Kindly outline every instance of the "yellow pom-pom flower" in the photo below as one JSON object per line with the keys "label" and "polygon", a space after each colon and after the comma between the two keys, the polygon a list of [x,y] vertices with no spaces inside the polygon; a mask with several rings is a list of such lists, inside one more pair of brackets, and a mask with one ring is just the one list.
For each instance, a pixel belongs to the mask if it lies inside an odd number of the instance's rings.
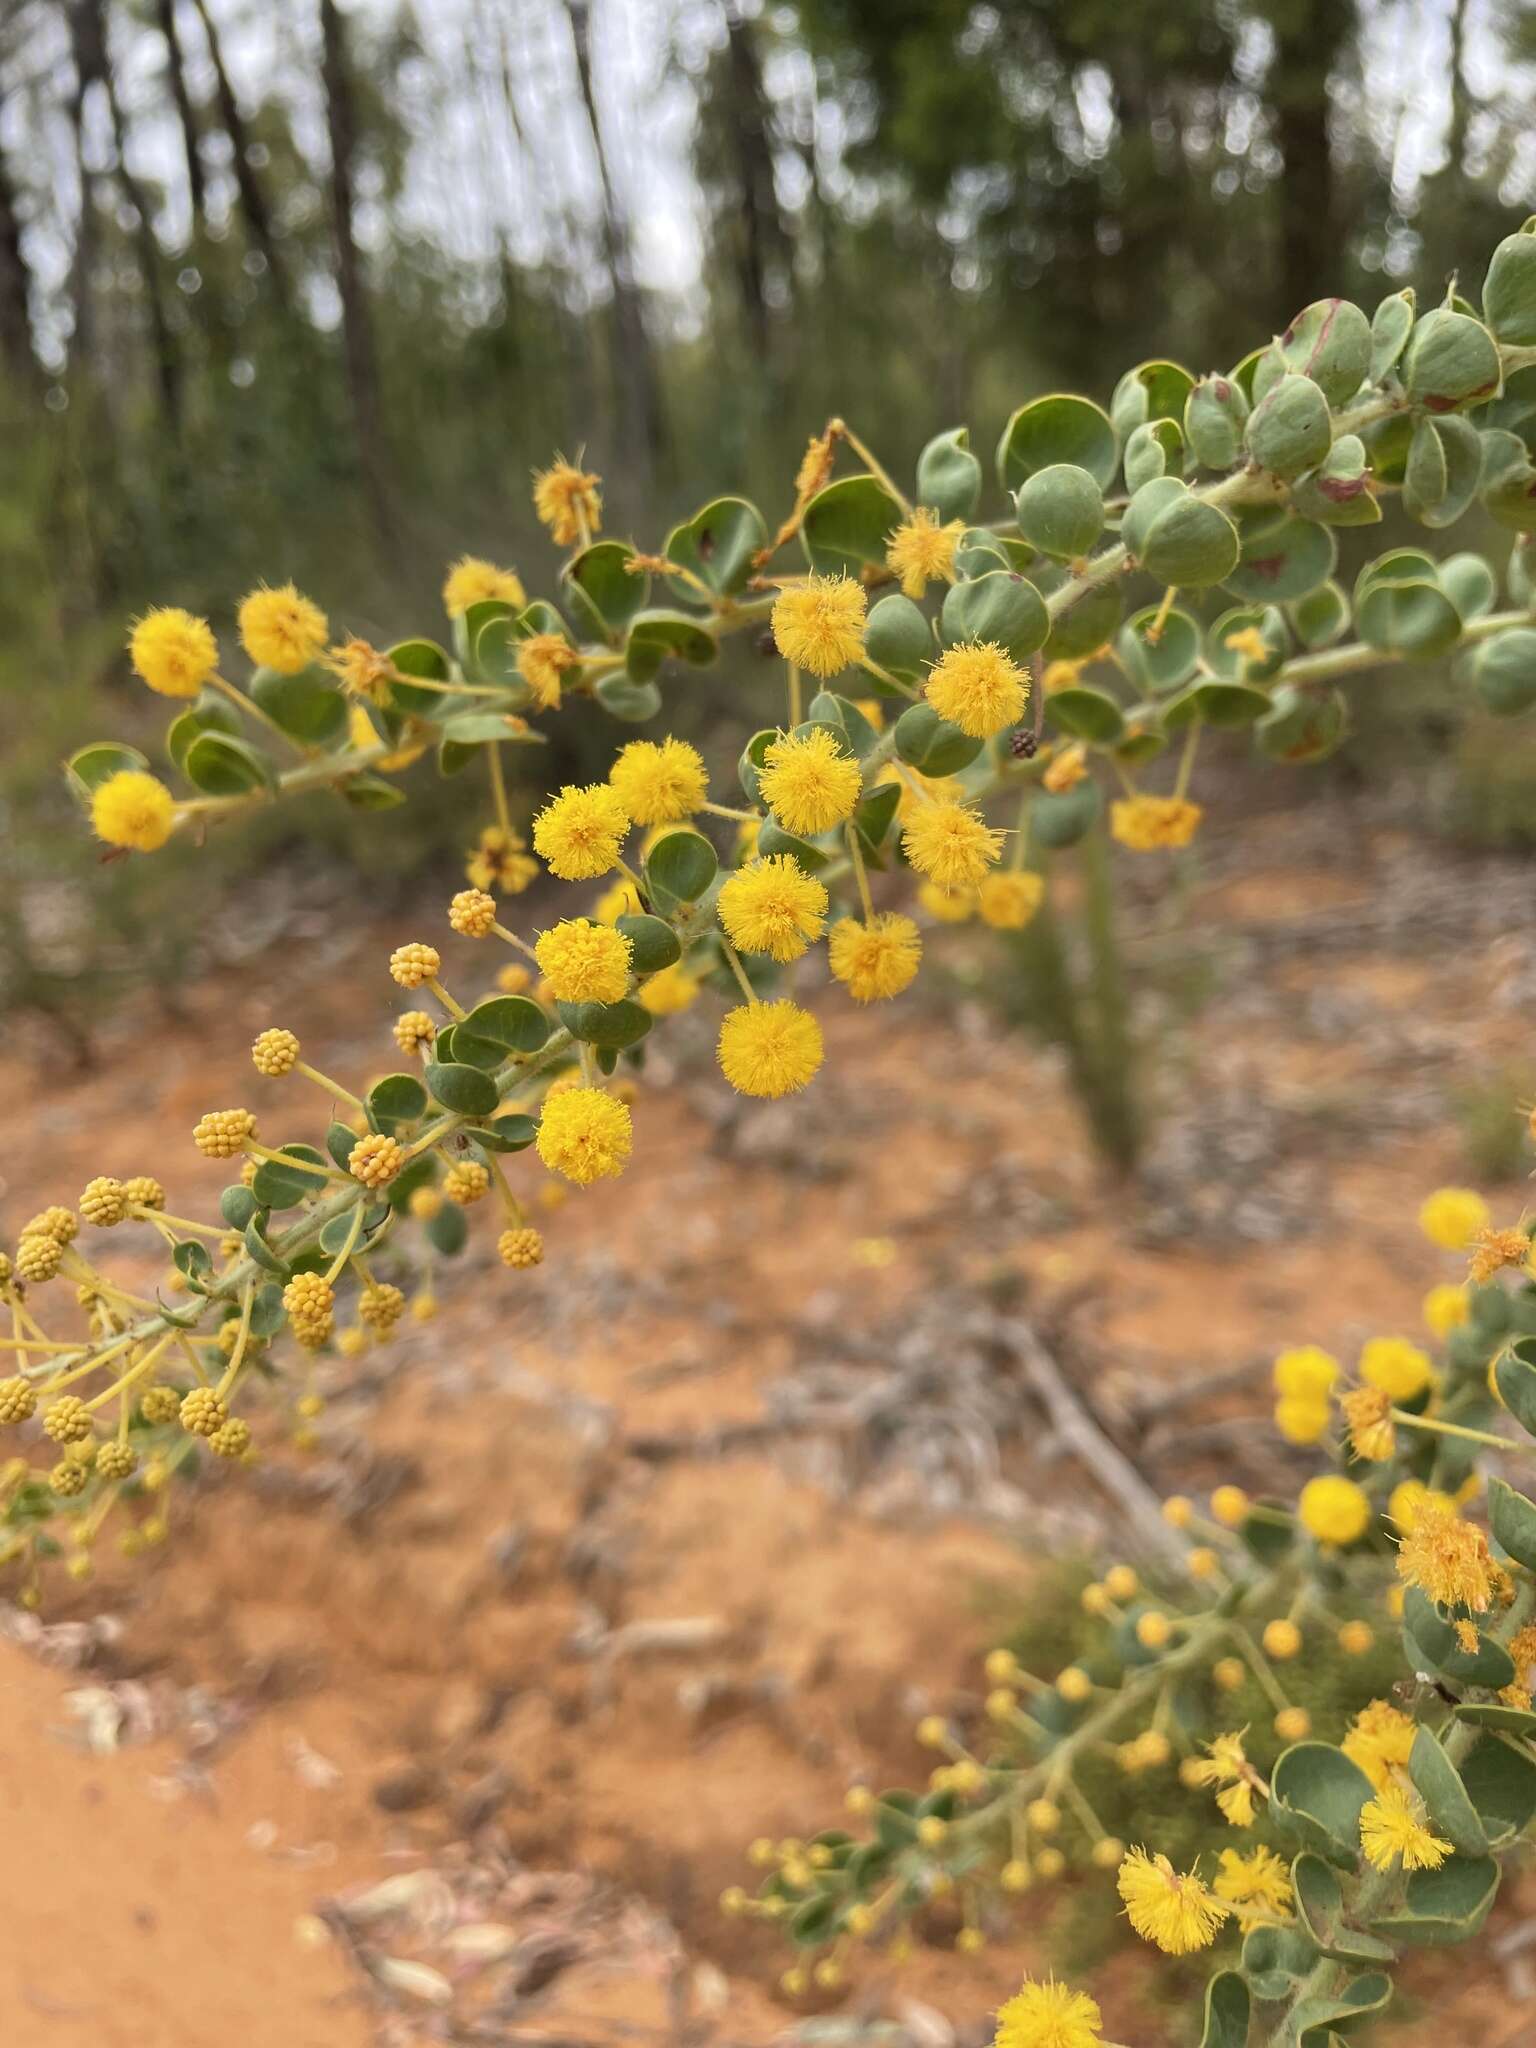
{"label": "yellow pom-pom flower", "polygon": [[1288,1441],[1297,1445],[1309,1445],[1320,1441],[1328,1432],[1332,1417],[1329,1404],[1309,1397],[1283,1397],[1275,1404],[1274,1419],[1277,1430]]}
{"label": "yellow pom-pom flower", "polygon": [[106,779],[94,789],[91,801],[91,820],[96,835],[109,845],[145,852],[156,851],[167,843],[175,826],[176,808],[171,792],[156,777],[140,770],[121,770]]}
{"label": "yellow pom-pom flower", "polygon": [[451,565],[442,592],[445,607],[450,617],[461,617],[473,603],[488,601],[503,601],[521,610],[527,602],[523,584],[515,571],[501,568],[485,560],[464,554]]}
{"label": "yellow pom-pom flower", "polygon": [[1389,1495],[1387,1512],[1397,1529],[1405,1534],[1412,1530],[1426,1509],[1442,1509],[1447,1512],[1454,1512],[1455,1504],[1449,1494],[1426,1486],[1422,1481],[1412,1479],[1399,1482]]}
{"label": "yellow pom-pom flower", "polygon": [[1372,1509],[1368,1496],[1357,1483],[1339,1474],[1322,1474],[1308,1481],[1299,1495],[1298,1515],[1303,1527],[1321,1543],[1337,1547],[1346,1546],[1358,1540],[1372,1524]]}
{"label": "yellow pom-pom flower", "polygon": [[1398,1547],[1397,1569],[1405,1584],[1419,1589],[1440,1606],[1461,1606],[1478,1613],[1486,1612],[1492,1603],[1495,1580],[1487,1539],[1479,1527],[1460,1518],[1453,1504],[1427,1499],[1417,1507]]}
{"label": "yellow pom-pom flower", "polygon": [[[340,681],[344,693],[349,697],[382,705],[388,702],[393,666],[388,656],[360,637],[351,636],[343,642],[328,649],[322,665]],[[365,714],[361,717],[361,738],[357,713],[361,706],[354,704],[349,718],[354,744],[368,745],[372,726]]]}
{"label": "yellow pom-pom flower", "polygon": [[1339,1398],[1351,1449],[1357,1458],[1370,1462],[1384,1461],[1392,1456],[1396,1448],[1396,1432],[1390,1397],[1378,1388],[1363,1387],[1345,1392]]}
{"label": "yellow pom-pom flower", "polygon": [[1246,1758],[1241,1733],[1218,1734],[1207,1746],[1206,1757],[1188,1759],[1181,1768],[1181,1774],[1190,1785],[1215,1789],[1218,1808],[1230,1824],[1241,1829],[1252,1826],[1256,1817],[1258,1800],[1265,1796],[1264,1782]]}
{"label": "yellow pom-pom flower", "polygon": [[835,675],[862,655],[867,598],[861,585],[845,575],[812,576],[781,591],[774,604],[770,623],[778,652],[792,664],[822,679]]}
{"label": "yellow pom-pom flower", "polygon": [[992,929],[1015,931],[1024,929],[1034,918],[1044,898],[1046,885],[1042,876],[1032,871],[1005,871],[986,874],[977,886],[976,903],[982,921]]}
{"label": "yellow pom-pom flower", "polygon": [[997,643],[987,642],[951,646],[929,670],[925,688],[926,698],[940,716],[972,738],[987,739],[1017,723],[1028,699],[1029,678]]}
{"label": "yellow pom-pom flower", "polygon": [[681,1013],[692,1005],[700,993],[701,983],[690,973],[681,961],[650,974],[638,989],[637,998],[644,1008],[654,1017],[665,1017]]}
{"label": "yellow pom-pom flower", "polygon": [[1491,1220],[1488,1205],[1476,1191],[1464,1187],[1446,1186],[1433,1191],[1421,1205],[1418,1218],[1420,1229],[1431,1242],[1445,1250],[1459,1252],[1468,1249],[1479,1232],[1488,1227]]}
{"label": "yellow pom-pom flower", "polygon": [[1065,793],[1078,786],[1090,774],[1086,750],[1081,742],[1074,742],[1052,757],[1047,764],[1042,777],[1042,786],[1049,792],[1055,794]]}
{"label": "yellow pom-pom flower", "polygon": [[1326,1401],[1340,1374],[1340,1365],[1334,1357],[1314,1344],[1285,1350],[1276,1357],[1272,1371],[1273,1385],[1278,1395],[1299,1399]]}
{"label": "yellow pom-pom flower", "polygon": [[930,581],[955,581],[955,557],[958,544],[966,529],[964,520],[941,523],[935,511],[919,505],[908,520],[897,526],[887,539],[886,566],[899,578],[903,594],[914,600],[921,599]]}
{"label": "yellow pom-pom flower", "polygon": [[659,743],[645,741],[630,742],[620,751],[609,772],[609,781],[631,819],[638,825],[647,826],[679,822],[690,817],[707,798],[707,779],[703,761],[695,747],[670,735]]}
{"label": "yellow pom-pom flower", "polygon": [[1395,1782],[1394,1773],[1407,1770],[1417,1730],[1415,1721],[1387,1702],[1379,1699],[1372,1701],[1355,1716],[1341,1744],[1343,1751],[1365,1773],[1379,1793]]}
{"label": "yellow pom-pom flower", "polygon": [[718,1059],[726,1079],[738,1092],[755,1097],[777,1098],[805,1087],[822,1064],[823,1044],[821,1029],[814,1016],[786,999],[773,1002],[744,1004],[726,1013],[719,1032]]}
{"label": "yellow pom-pom flower", "polygon": [[1288,1919],[1293,1905],[1293,1890],[1286,1864],[1274,1850],[1261,1845],[1246,1854],[1233,1849],[1221,1850],[1218,1872],[1212,1887],[1218,1897],[1231,1906],[1244,1933],[1256,1925]]}
{"label": "yellow pom-pom flower", "polygon": [[979,903],[978,892],[972,888],[948,890],[931,881],[924,881],[917,891],[918,906],[939,923],[960,924],[968,921],[977,914]]}
{"label": "yellow pom-pom flower", "polygon": [[134,624],[128,645],[134,670],[153,692],[172,698],[194,698],[217,666],[217,647],[211,628],[204,619],[174,606],[152,609]]}
{"label": "yellow pom-pom flower", "polygon": [[1097,2048],[1102,2039],[1100,2008],[1092,1998],[1050,1978],[1041,1983],[1026,1978],[1021,1990],[998,2009],[994,2048]]}
{"label": "yellow pom-pom flower", "polygon": [[1148,851],[1166,848],[1182,848],[1191,844],[1203,816],[1202,807],[1186,799],[1141,794],[1114,802],[1111,807],[1111,831],[1115,839],[1133,851]]}
{"label": "yellow pom-pom flower", "polygon": [[581,656],[561,632],[542,632],[531,635],[517,643],[516,662],[519,676],[528,687],[535,705],[542,710],[558,709],[562,698],[562,679],[567,672],[580,666]]}
{"label": "yellow pom-pom flower", "polygon": [[815,726],[805,733],[781,736],[768,744],[759,778],[760,794],[784,829],[795,834],[818,834],[847,821],[858,802],[862,781],[859,765],[824,726]]}
{"label": "yellow pom-pom flower", "polygon": [[733,944],[743,952],[766,954],[783,964],[801,957],[823,930],[828,898],[826,887],[804,871],[791,855],[773,855],[759,858],[733,873],[721,888],[718,900],[719,916]]}
{"label": "yellow pom-pom flower", "polygon": [[1284,1351],[1274,1360],[1273,1381],[1278,1397],[1274,1413],[1277,1428],[1288,1441],[1301,1445],[1315,1443],[1327,1433],[1332,1419],[1329,1396],[1340,1370],[1338,1362],[1317,1346],[1303,1346]]}
{"label": "yellow pom-pom flower", "polygon": [[1406,1339],[1398,1337],[1379,1337],[1368,1340],[1362,1349],[1358,1367],[1361,1380],[1384,1393],[1394,1402],[1400,1403],[1411,1399],[1436,1383],[1436,1377],[1431,1360],[1423,1351]]}
{"label": "yellow pom-pom flower", "polygon": [[1193,1953],[1210,1946],[1230,1908],[1210,1891],[1196,1875],[1177,1872],[1165,1855],[1150,1855],[1142,1848],[1132,1848],[1122,1863],[1116,1884],[1134,1932],[1166,1953],[1177,1956]]}
{"label": "yellow pom-pom flower", "polygon": [[290,583],[274,588],[263,586],[249,593],[239,606],[238,623],[242,646],[253,662],[285,675],[298,673],[325,654],[329,629],[325,614]]}
{"label": "yellow pom-pom flower", "polygon": [[1431,1333],[1442,1342],[1455,1330],[1467,1322],[1470,1312],[1468,1296],[1465,1286],[1452,1283],[1441,1283],[1428,1291],[1422,1305],[1423,1318]]}
{"label": "yellow pom-pom flower", "polygon": [[613,1004],[625,996],[631,972],[632,942],[614,927],[579,918],[563,921],[541,935],[534,946],[538,963],[557,1001],[573,1003],[592,1001]]}
{"label": "yellow pom-pom flower", "polygon": [[581,787],[567,785],[533,818],[533,847],[555,875],[562,880],[591,880],[607,873],[615,866],[620,847],[630,827],[630,819],[615,791],[607,783]]}
{"label": "yellow pom-pom flower", "polygon": [[465,877],[475,887],[511,894],[522,893],[539,875],[538,863],[527,854],[525,841],[516,833],[495,825],[483,829],[466,865]]}
{"label": "yellow pom-pom flower", "polygon": [[1225,1484],[1214,1489],[1210,1498],[1210,1508],[1213,1518],[1224,1527],[1238,1528],[1247,1517],[1250,1507],[1250,1499],[1243,1489],[1231,1484]]}
{"label": "yellow pom-pom flower", "polygon": [[547,1096],[542,1106],[536,1141],[537,1154],[546,1168],[581,1186],[620,1175],[632,1149],[632,1119],[628,1107],[615,1096],[595,1087],[577,1086]]}
{"label": "yellow pom-pom flower", "polygon": [[1423,1805],[1401,1785],[1391,1783],[1363,1806],[1360,1815],[1361,1846],[1373,1869],[1387,1873],[1399,1860],[1405,1871],[1438,1869],[1452,1852],[1452,1844],[1435,1836],[1425,1823]]}
{"label": "yellow pom-pom flower", "polygon": [[1510,1267],[1529,1267],[1531,1256],[1531,1239],[1524,1225],[1506,1228],[1488,1228],[1479,1231],[1472,1247],[1469,1265],[1469,1280],[1481,1285],[1490,1280],[1497,1272]]}
{"label": "yellow pom-pom flower", "polygon": [[550,532],[555,545],[562,548],[583,545],[601,529],[601,500],[598,474],[583,472],[558,456],[550,468],[534,473],[533,501],[537,516]]}
{"label": "yellow pom-pom flower", "polygon": [[836,922],[829,937],[828,958],[832,975],[845,985],[856,1002],[890,999],[905,990],[916,976],[921,956],[921,939],[915,922],[899,913],[876,913],[864,923],[847,916]]}
{"label": "yellow pom-pom flower", "polygon": [[965,804],[943,801],[926,803],[915,809],[902,834],[902,847],[911,866],[943,890],[976,889],[1000,854],[1003,834],[987,826],[980,813]]}

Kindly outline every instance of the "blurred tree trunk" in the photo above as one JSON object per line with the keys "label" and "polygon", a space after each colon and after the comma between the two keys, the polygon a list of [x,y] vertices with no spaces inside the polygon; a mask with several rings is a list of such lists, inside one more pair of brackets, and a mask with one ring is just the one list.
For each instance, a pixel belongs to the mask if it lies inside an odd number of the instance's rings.
{"label": "blurred tree trunk", "polygon": [[1285,165],[1279,188],[1280,258],[1271,313],[1276,332],[1337,277],[1340,235],[1330,134],[1329,81],[1357,23],[1353,0],[1268,0],[1263,10],[1274,33],[1274,56],[1263,92],[1273,112],[1275,138]]}
{"label": "blurred tree trunk", "polygon": [[620,214],[592,82],[590,30],[590,0],[565,0],[574,45],[580,94],[589,130],[601,189],[601,232],[603,256],[612,295],[612,369],[627,453],[639,472],[637,483],[644,486],[666,443],[653,354],[634,277],[628,238]]}
{"label": "blurred tree trunk", "polygon": [[393,553],[399,542],[385,440],[371,308],[354,231],[354,156],[358,141],[356,104],[347,55],[344,25],[334,0],[320,0],[322,69],[331,157],[331,213],[337,284],[342,310],[343,356],[357,442],[359,468],[374,525],[385,546]]}
{"label": "blurred tree trunk", "polygon": [[723,111],[736,158],[736,180],[741,212],[734,237],[740,293],[754,344],[765,360],[770,346],[773,318],[768,296],[768,270],[777,263],[788,278],[784,232],[779,213],[770,140],[770,108],[752,25],[733,4],[727,15],[727,102]]}
{"label": "blurred tree trunk", "polygon": [[192,240],[197,241],[204,231],[206,212],[206,191],[196,119],[185,77],[183,51],[176,19],[176,0],[155,0],[156,19],[167,48],[167,76],[181,131],[186,166],[192,221]]}
{"label": "blurred tree trunk", "polygon": [[29,307],[29,276],[22,251],[15,189],[5,157],[0,152],[0,364],[14,385],[28,390],[39,380],[39,365],[33,351]]}
{"label": "blurred tree trunk", "polygon": [[69,6],[65,17],[74,58],[71,87],[67,100],[79,201],[73,248],[71,252],[68,293],[71,307],[70,359],[72,367],[92,368],[96,351],[96,331],[93,276],[98,238],[95,202],[95,181],[88,160],[85,138],[85,104],[92,74],[82,66],[77,29],[78,6]]}
{"label": "blurred tree trunk", "polygon": [[193,0],[204,34],[214,72],[220,121],[232,145],[232,163],[242,212],[253,241],[265,262],[274,301],[285,318],[292,313],[292,298],[285,261],[281,253],[263,191],[250,159],[251,139],[224,62],[221,44],[206,0]]}
{"label": "blurred tree trunk", "polygon": [[77,0],[71,21],[78,25],[75,44],[77,65],[90,83],[84,67],[91,64],[104,90],[111,123],[116,160],[115,174],[134,217],[133,232],[149,318],[155,372],[165,424],[175,433],[183,416],[183,363],[167,308],[162,252],[154,229],[149,197],[128,163],[126,122],[107,47],[106,0]]}
{"label": "blurred tree trunk", "polygon": [[[526,69],[526,54],[515,38],[522,33],[523,17],[519,11],[515,28],[511,9],[503,12],[498,39],[500,97],[508,127],[533,188],[537,208],[548,221],[559,221],[562,242],[570,247],[575,239],[568,208],[549,169],[548,152],[533,147],[521,121],[514,80],[517,72]],[[554,358],[559,373],[559,411],[567,420],[590,420],[596,404],[597,380],[591,322],[573,314],[567,294],[557,292],[551,305],[556,332]],[[487,0],[487,5],[495,10],[498,0]],[[549,268],[558,268],[552,255]]]}

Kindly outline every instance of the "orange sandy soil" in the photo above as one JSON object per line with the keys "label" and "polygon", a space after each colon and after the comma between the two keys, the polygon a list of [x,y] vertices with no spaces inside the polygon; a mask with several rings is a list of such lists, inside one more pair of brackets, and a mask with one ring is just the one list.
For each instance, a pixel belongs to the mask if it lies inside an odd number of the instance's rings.
{"label": "orange sandy soil", "polygon": [[[0,1958],[0,2039],[23,2048],[350,2048],[362,2042],[770,2038],[792,2023],[771,1938],[716,1911],[720,1888],[746,1878],[744,1843],[834,1822],[849,1780],[899,1781],[927,1768],[909,1733],[919,1713],[974,1702],[992,1614],[1027,1599],[1026,1543],[1093,1541],[1113,1527],[1113,1508],[1036,1427],[1012,1431],[962,1484],[885,1457],[856,1419],[758,1433],[716,1455],[679,1454],[677,1438],[761,1422],[793,1370],[860,1338],[873,1376],[932,1299],[1014,1285],[1113,1427],[1152,1391],[1314,1338],[1347,1354],[1372,1330],[1412,1330],[1436,1266],[1412,1226],[1421,1193],[1467,1171],[1443,1091],[1526,1052],[1532,920],[1498,944],[1348,929],[1402,849],[1383,835],[1365,849],[1379,872],[1348,875],[1326,847],[1308,864],[1287,817],[1256,826],[1245,869],[1206,888],[1221,935],[1220,991],[1181,1041],[1182,1085],[1201,1107],[1259,1105],[1271,1120],[1198,1235],[1165,1237],[1170,1167],[1141,1199],[1108,1185],[1087,1155],[1054,1064],[972,1009],[859,1016],[828,1002],[829,1059],[812,1098],[739,1112],[708,1071],[706,1021],[686,1019],[638,1102],[631,1172],[548,1213],[549,1262],[531,1276],[501,1271],[484,1210],[436,1318],[336,1378],[318,1454],[292,1452],[279,1404],[256,1417],[264,1461],[175,1502],[171,1543],[131,1567],[109,1555],[89,1587],[52,1586],[41,1642],[0,1641],[0,1832],[8,1875]],[[309,1136],[304,1084],[258,1081],[242,1049],[267,1022],[290,1024],[313,1062],[349,1081],[381,1070],[393,992],[380,957],[404,930],[269,957],[204,983],[178,1026],[136,1012],[102,1030],[96,1070],[64,1082],[9,1043],[0,1088],[32,1109],[4,1164],[6,1225],[99,1172],[161,1171],[173,1210],[203,1214],[222,1177],[181,1138],[204,1109],[241,1099],[262,1110],[264,1136]],[[1028,1955],[1033,1899],[983,1958],[962,1963],[935,1938],[903,1974],[856,1985],[852,2013],[906,2015],[910,2040],[976,2039]],[[1158,1488],[1277,1476],[1260,1377],[1129,1443]],[[1442,2042],[1474,2024],[1486,2048],[1536,2041],[1536,2009],[1431,1960],[1415,1981]],[[1098,1985],[1111,2035],[1148,2043],[1144,1972],[1127,1959]],[[402,1913],[344,1933],[324,1902],[405,1877]],[[477,2001],[477,1960],[516,1948],[523,1992],[493,2012]],[[1220,1228],[1226,1209],[1268,1188],[1277,1224],[1259,1239]],[[90,1754],[83,1734],[128,1703],[117,1745]],[[1330,951],[1289,943],[1320,918],[1341,935]],[[1210,1175],[1196,1161],[1184,1193],[1210,1207]],[[1405,1062],[1423,1113],[1399,1115]],[[408,1966],[380,1983],[380,1953]],[[1517,1211],[1520,1186],[1486,1191]]]}

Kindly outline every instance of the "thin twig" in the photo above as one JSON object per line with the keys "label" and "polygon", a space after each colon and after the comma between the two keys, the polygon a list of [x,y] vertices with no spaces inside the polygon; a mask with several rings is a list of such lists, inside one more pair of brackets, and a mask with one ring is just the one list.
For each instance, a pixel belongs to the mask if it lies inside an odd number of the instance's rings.
{"label": "thin twig", "polygon": [[1012,1353],[1060,1439],[1093,1473],[1122,1510],[1141,1547],[1170,1562],[1182,1561],[1183,1548],[1162,1518],[1160,1499],[1130,1459],[1111,1441],[1078,1394],[1069,1386],[1060,1368],[1030,1324],[1017,1319],[999,1320],[998,1338]]}

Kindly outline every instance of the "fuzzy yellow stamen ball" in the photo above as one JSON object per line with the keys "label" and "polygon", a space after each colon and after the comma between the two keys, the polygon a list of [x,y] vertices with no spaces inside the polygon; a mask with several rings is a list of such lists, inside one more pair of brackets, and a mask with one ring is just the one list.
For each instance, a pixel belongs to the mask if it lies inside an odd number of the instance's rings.
{"label": "fuzzy yellow stamen ball", "polygon": [[1428,1355],[1406,1339],[1398,1337],[1378,1337],[1368,1340],[1362,1349],[1358,1368],[1362,1382],[1386,1395],[1396,1404],[1411,1400],[1435,1382],[1434,1367]]}
{"label": "fuzzy yellow stamen ball", "polygon": [[551,468],[535,473],[533,496],[536,515],[549,531],[556,547],[573,547],[599,532],[601,524],[601,500],[598,474],[581,471],[558,456]]}
{"label": "fuzzy yellow stamen ball", "polygon": [[1369,1498],[1357,1483],[1339,1474],[1323,1474],[1310,1479],[1302,1489],[1298,1503],[1298,1517],[1303,1527],[1322,1544],[1334,1547],[1348,1546],[1358,1540],[1372,1524],[1373,1512]]}
{"label": "fuzzy yellow stamen ball", "polygon": [[862,783],[861,768],[825,727],[816,726],[804,733],[781,736],[768,744],[759,776],[760,795],[783,828],[790,833],[816,835],[843,823],[854,813]]}
{"label": "fuzzy yellow stamen ball", "polygon": [[828,944],[828,961],[832,975],[846,986],[851,997],[859,1003],[890,999],[904,991],[917,975],[922,949],[920,933],[912,919],[898,913],[876,913],[864,922],[846,916],[833,925]]}
{"label": "fuzzy yellow stamen ball", "polygon": [[998,858],[1003,834],[987,826],[978,811],[961,803],[942,801],[923,803],[915,808],[902,834],[902,847],[912,867],[944,890],[976,888]]}
{"label": "fuzzy yellow stamen ball", "polygon": [[700,994],[701,982],[679,961],[648,976],[637,991],[637,999],[651,1015],[663,1017],[679,1014],[691,1006]]}
{"label": "fuzzy yellow stamen ball", "polygon": [[1230,1908],[1211,1893],[1196,1876],[1177,1873],[1167,1857],[1133,1847],[1120,1867],[1118,1889],[1134,1932],[1166,1953],[1179,1957],[1210,1946]]}
{"label": "fuzzy yellow stamen ball", "polygon": [[519,675],[527,685],[537,707],[545,710],[558,708],[561,702],[564,675],[580,665],[580,656],[562,633],[544,632],[531,635],[518,644],[516,660]]}
{"label": "fuzzy yellow stamen ball", "polygon": [[1017,723],[1028,699],[1029,678],[997,643],[983,642],[949,647],[931,668],[924,688],[928,701],[940,716],[972,738],[987,739]]}
{"label": "fuzzy yellow stamen ball", "polygon": [[787,999],[773,1002],[744,1004],[728,1012],[721,1025],[718,1043],[718,1061],[727,1080],[738,1092],[756,1097],[776,1098],[803,1088],[815,1075],[823,1060],[823,1038],[817,1019]]}
{"label": "fuzzy yellow stamen ball", "polygon": [[536,1143],[539,1158],[548,1169],[581,1186],[620,1175],[632,1149],[632,1119],[628,1107],[608,1092],[594,1087],[578,1086],[547,1096],[542,1107]]}
{"label": "fuzzy yellow stamen ball", "polygon": [[766,954],[782,964],[799,958],[822,932],[828,901],[826,886],[806,873],[791,855],[774,855],[755,859],[728,877],[718,897],[718,914],[734,946],[745,952]]}
{"label": "fuzzy yellow stamen ball", "polygon": [[866,609],[866,597],[861,585],[845,575],[812,576],[781,591],[773,606],[771,625],[776,647],[786,660],[820,678],[831,678],[862,654]]}
{"label": "fuzzy yellow stamen ball", "polygon": [[992,929],[1015,931],[1024,929],[1034,918],[1045,896],[1045,883],[1043,877],[1031,871],[995,872],[984,876],[977,886],[977,907],[983,922]]}
{"label": "fuzzy yellow stamen ball", "polygon": [[249,593],[239,606],[238,623],[242,646],[253,662],[285,675],[298,673],[324,654],[330,634],[325,614],[290,583],[274,588],[263,586]]}
{"label": "fuzzy yellow stamen ball", "polygon": [[116,772],[97,786],[91,797],[91,822],[96,835],[108,845],[144,852],[153,852],[167,844],[175,825],[175,803],[170,791],[158,779],[144,771],[129,769]]}
{"label": "fuzzy yellow stamen ball", "polygon": [[702,757],[691,744],[669,736],[660,742],[632,741],[620,751],[609,772],[609,781],[629,817],[638,825],[645,826],[680,822],[692,816],[707,797],[707,779]]}
{"label": "fuzzy yellow stamen ball", "polygon": [[622,999],[628,988],[632,962],[632,942],[614,927],[580,918],[563,921],[540,935],[535,948],[538,963],[556,1001],[575,1003],[590,1001],[613,1003]]}
{"label": "fuzzy yellow stamen ball", "polygon": [[443,601],[450,617],[460,617],[474,603],[495,600],[505,602],[520,610],[527,604],[524,586],[514,570],[500,568],[480,558],[465,555],[458,558],[450,568],[443,587]]}
{"label": "fuzzy yellow stamen ball", "polygon": [[582,787],[566,785],[537,815],[533,822],[533,847],[553,873],[562,880],[592,880],[611,871],[632,823],[616,792],[607,783]]}
{"label": "fuzzy yellow stamen ball", "polygon": [[909,519],[893,530],[887,542],[886,565],[899,579],[904,596],[920,600],[931,581],[953,582],[957,546],[966,529],[961,519],[941,524],[935,511],[919,505]]}
{"label": "fuzzy yellow stamen ball", "polygon": [[130,658],[135,672],[156,693],[173,698],[187,699],[195,696],[217,667],[217,646],[208,621],[175,606],[152,609],[134,624],[129,643]]}
{"label": "fuzzy yellow stamen ball", "polygon": [[1202,807],[1186,799],[1138,795],[1112,803],[1111,808],[1111,831],[1115,839],[1133,851],[1148,851],[1166,848],[1182,848],[1191,844],[1203,816]]}
{"label": "fuzzy yellow stamen ball", "polygon": [[1479,1232],[1488,1227],[1491,1219],[1487,1203],[1476,1191],[1464,1187],[1446,1186],[1433,1191],[1422,1203],[1418,1217],[1420,1229],[1430,1242],[1447,1251],[1458,1252],[1467,1250]]}

